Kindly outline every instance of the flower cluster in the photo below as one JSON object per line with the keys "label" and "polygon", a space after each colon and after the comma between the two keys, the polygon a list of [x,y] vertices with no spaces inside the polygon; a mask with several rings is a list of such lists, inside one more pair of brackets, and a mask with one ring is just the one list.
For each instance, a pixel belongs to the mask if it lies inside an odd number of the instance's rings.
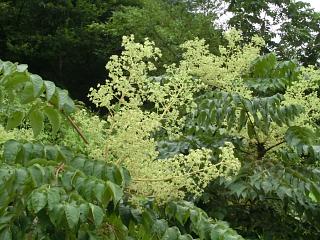
{"label": "flower cluster", "polygon": [[[221,50],[221,57],[210,54],[207,47],[202,40],[189,41],[182,46],[186,51],[180,64],[173,64],[165,67],[165,73],[161,76],[152,76],[152,71],[156,69],[154,63],[162,53],[147,38],[144,44],[136,43],[133,36],[123,38],[123,44],[124,50],[121,56],[113,56],[107,65],[109,76],[104,85],[98,85],[96,89],[90,89],[89,97],[97,106],[106,108],[110,114],[107,120],[103,153],[105,160],[111,160],[127,167],[131,174],[133,179],[128,191],[134,196],[142,196],[153,197],[159,202],[182,198],[188,193],[198,197],[210,181],[219,176],[228,176],[237,172],[240,167],[240,162],[233,156],[233,146],[227,143],[220,157],[220,163],[212,164],[212,152],[206,148],[193,150],[186,155],[180,154],[168,159],[159,160],[155,137],[159,132],[168,139],[174,139],[181,133],[185,123],[185,115],[193,110],[196,105],[193,97],[202,90],[214,87],[220,87],[227,91],[238,86],[235,81],[242,81],[240,76],[249,67],[249,63],[256,57],[259,51],[259,41],[253,44],[248,44],[243,49],[236,45],[241,39],[239,32],[232,31],[229,36],[230,46]],[[241,90],[244,95],[250,94],[249,90],[242,86]],[[152,104],[151,110],[143,104]]]}
{"label": "flower cluster", "polygon": [[219,156],[220,160],[219,164],[220,166],[219,170],[219,174],[221,174],[225,176],[227,178],[233,175],[237,174],[241,167],[241,164],[238,158],[234,156],[234,148],[235,148],[233,144],[229,142],[225,142],[225,146],[220,148],[221,152],[221,153]]}
{"label": "flower cluster", "polygon": [[262,39],[258,37],[254,37],[251,43],[243,45],[242,42],[241,32],[232,29],[224,35],[229,44],[226,47],[220,46],[220,55],[215,55],[210,53],[209,49],[204,40],[197,40],[188,41],[182,45],[185,50],[181,64],[184,68],[188,69],[189,74],[196,76],[208,87],[215,87],[231,93],[236,92],[245,97],[250,98],[251,96],[251,92],[245,85],[242,76],[248,72],[251,64],[258,56],[264,43]]}
{"label": "flower cluster", "polygon": [[285,98],[283,104],[286,105],[294,104],[302,106],[304,110],[304,112],[298,116],[296,118],[293,124],[299,126],[304,126],[306,125],[313,128],[312,123],[320,119],[320,112],[319,105],[320,99],[318,96],[318,92],[320,81],[320,71],[316,70],[311,67],[306,68],[302,68],[302,73],[298,81],[294,82],[287,90],[284,96]]}

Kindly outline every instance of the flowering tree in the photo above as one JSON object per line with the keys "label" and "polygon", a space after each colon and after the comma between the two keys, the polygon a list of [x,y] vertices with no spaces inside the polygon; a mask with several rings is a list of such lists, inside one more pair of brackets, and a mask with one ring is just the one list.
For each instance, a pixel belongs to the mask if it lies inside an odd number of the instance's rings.
{"label": "flowering tree", "polygon": [[[180,47],[185,51],[179,64],[165,65],[163,76],[156,75],[156,62],[161,56],[161,51],[147,38],[144,43],[136,43],[133,36],[123,38],[123,51],[121,55],[112,57],[107,65],[109,73],[106,83],[90,89],[89,98],[97,107],[104,108],[108,115],[104,118],[99,118],[80,106],[76,106],[65,91],[58,88],[51,82],[42,80],[40,76],[28,73],[26,65],[19,65],[8,62],[0,62],[0,86],[2,90],[1,133],[2,154],[0,169],[1,182],[0,233],[4,239],[29,237],[55,239],[63,237],[67,239],[194,239],[243,239],[240,235],[221,220],[226,220],[245,237],[271,236],[281,239],[289,239],[293,235],[317,240],[319,227],[318,223],[320,194],[318,161],[320,157],[319,144],[319,117],[317,89],[320,81],[318,71],[311,68],[300,68],[294,61],[278,62],[274,54],[258,56],[264,41],[256,36],[245,45],[239,32],[231,30],[225,36],[229,43],[220,47],[218,56],[211,53],[203,40],[196,39],[185,43]],[[279,227],[288,231],[277,231]],[[254,216],[252,221],[247,214]]]}

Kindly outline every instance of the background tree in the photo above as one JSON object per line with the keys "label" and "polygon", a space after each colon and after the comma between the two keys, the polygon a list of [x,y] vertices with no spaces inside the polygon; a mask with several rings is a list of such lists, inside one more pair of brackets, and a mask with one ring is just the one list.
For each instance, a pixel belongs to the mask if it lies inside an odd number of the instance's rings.
{"label": "background tree", "polygon": [[316,64],[319,58],[319,49],[320,13],[311,8],[310,4],[305,2],[288,0],[282,1],[277,0],[259,1],[248,0],[242,1],[226,0],[227,7],[226,11],[233,15],[228,22],[229,26],[237,28],[243,32],[245,38],[250,39],[253,35],[257,34],[263,38],[267,44],[265,49],[265,53],[273,51],[277,52],[278,56],[284,59],[296,58],[306,66],[310,64],[312,65]]}
{"label": "background tree", "polygon": [[[295,58],[306,66],[310,64],[316,64],[319,58],[319,37],[318,35],[320,22],[319,13],[312,8],[308,2],[287,0],[283,1],[275,0],[259,1],[247,0],[243,1],[231,0],[221,0],[217,1],[209,0],[184,0],[183,2],[187,4],[190,11],[213,16],[213,20],[226,17],[229,18],[226,23],[228,27],[233,27],[242,31],[247,42],[252,36],[257,35],[261,36],[267,43],[264,52],[266,53],[274,51],[277,52],[278,56],[284,59],[288,59]],[[220,25],[219,19],[215,24]]]}
{"label": "background tree", "polygon": [[[12,61],[29,62],[31,70],[36,71],[46,78],[51,79],[60,85],[67,87],[75,98],[84,99],[84,95],[88,88],[88,84],[90,84],[98,81],[103,73],[103,66],[108,56],[115,50],[112,44],[114,39],[100,33],[92,32],[88,29],[88,25],[94,21],[105,21],[111,14],[112,1],[85,1],[81,0],[77,1],[41,1],[35,0],[21,1],[5,1],[5,8],[1,9],[0,25],[2,30],[3,37],[0,51],[3,59],[11,59]],[[77,86],[76,90],[73,86]]]}
{"label": "background tree", "polygon": [[208,16],[204,14],[190,11],[193,7],[186,3],[179,1],[139,0],[139,6],[134,7],[130,6],[124,7],[114,13],[109,23],[105,25],[105,29],[114,36],[120,37],[124,35],[133,34],[138,41],[142,41],[146,37],[155,42],[162,50],[163,57],[162,61],[167,63],[177,62],[181,57],[181,53],[179,45],[188,40],[196,37],[205,39],[213,52],[218,53],[218,46],[221,40],[221,31],[212,24],[214,19],[212,15]]}
{"label": "background tree", "polygon": [[50,79],[58,84],[69,89],[72,96],[88,103],[86,95],[90,86],[102,81],[105,75],[104,65],[111,55],[119,53],[121,49],[121,41],[122,35],[127,35],[135,32],[137,40],[142,41],[146,36],[157,42],[159,46],[163,48],[164,59],[174,63],[179,57],[179,45],[190,38],[198,37],[207,39],[211,43],[212,49],[216,50],[219,42],[220,32],[214,29],[211,23],[211,19],[199,14],[189,13],[186,5],[178,3],[170,3],[166,1],[140,0],[132,0],[106,1],[72,0],[62,1],[19,0],[15,1],[2,1],[0,7],[0,50],[2,59],[10,59],[11,61],[28,62],[31,70],[39,73],[45,78]]}

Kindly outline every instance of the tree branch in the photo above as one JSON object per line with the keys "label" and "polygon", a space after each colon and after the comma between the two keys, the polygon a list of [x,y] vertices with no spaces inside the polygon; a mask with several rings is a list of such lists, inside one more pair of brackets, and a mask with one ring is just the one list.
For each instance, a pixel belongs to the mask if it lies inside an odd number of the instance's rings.
{"label": "tree branch", "polygon": [[79,135],[86,144],[90,144],[89,143],[85,137],[81,130],[72,119],[70,116],[66,116],[66,117],[69,122]]}
{"label": "tree branch", "polygon": [[85,137],[81,130],[73,120],[70,116],[68,116],[62,111],[60,112],[64,115],[71,125],[79,135],[83,141],[87,144],[89,144],[88,140]]}
{"label": "tree branch", "polygon": [[266,152],[286,142],[284,140],[280,142],[272,146],[271,146],[265,150]]}

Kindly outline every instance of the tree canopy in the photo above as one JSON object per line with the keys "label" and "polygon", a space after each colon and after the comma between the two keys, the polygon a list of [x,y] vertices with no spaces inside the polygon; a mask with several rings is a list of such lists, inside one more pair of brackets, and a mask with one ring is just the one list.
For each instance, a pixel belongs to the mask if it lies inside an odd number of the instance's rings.
{"label": "tree canopy", "polygon": [[281,58],[286,59],[294,58],[298,60],[306,66],[318,64],[319,40],[320,13],[311,8],[310,4],[305,2],[288,0],[284,1],[273,0],[263,1],[254,1],[250,0],[244,1],[239,1],[227,0],[228,4],[227,11],[233,14],[228,23],[229,25],[243,31],[244,35],[249,38],[256,34],[262,37],[267,42],[266,50],[270,52],[275,51]]}

